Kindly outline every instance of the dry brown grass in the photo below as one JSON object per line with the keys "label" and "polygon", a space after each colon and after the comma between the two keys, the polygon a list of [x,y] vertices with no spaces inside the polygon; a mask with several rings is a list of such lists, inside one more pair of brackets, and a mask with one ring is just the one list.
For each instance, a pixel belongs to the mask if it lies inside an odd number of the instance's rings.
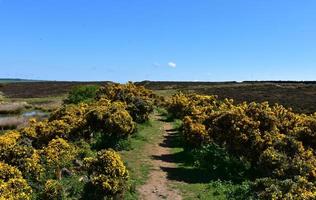
{"label": "dry brown grass", "polygon": [[0,103],[0,114],[17,114],[23,112],[21,111],[27,107],[27,103],[25,102],[12,102],[14,103],[9,102],[11,103]]}
{"label": "dry brown grass", "polygon": [[19,116],[13,116],[11,117],[1,117],[0,120],[0,130],[15,129],[24,124],[27,123],[27,119]]}

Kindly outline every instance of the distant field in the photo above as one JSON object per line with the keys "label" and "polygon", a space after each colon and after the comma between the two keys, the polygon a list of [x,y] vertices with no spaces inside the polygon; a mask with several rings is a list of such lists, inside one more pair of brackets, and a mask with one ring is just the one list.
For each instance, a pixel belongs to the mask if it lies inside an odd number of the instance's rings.
{"label": "distant field", "polygon": [[[236,82],[157,82],[146,81],[136,83],[136,84],[145,86],[146,88],[154,90],[158,94],[164,96],[169,96],[180,90],[185,93],[194,93],[212,95],[210,94],[218,95],[220,99],[227,98],[233,98],[237,103],[245,101],[249,102],[254,101],[259,102],[268,101],[272,104],[277,103],[281,104],[287,107],[292,107],[296,112],[311,113],[316,112],[316,82],[295,82],[291,81],[283,82],[278,81],[262,82],[244,82],[240,83]],[[63,96],[67,93],[74,87],[80,85],[86,85],[93,84],[102,85],[108,83],[107,81],[101,82],[44,82],[22,82],[0,83],[0,90],[7,98],[45,98]]]}
{"label": "distant field", "polygon": [[66,82],[48,81],[22,82],[24,81],[20,82],[0,83],[0,90],[6,97],[11,98],[39,98],[64,95],[70,91],[73,87],[81,85],[102,85],[107,83],[109,82]]}
{"label": "distant field", "polygon": [[312,113],[316,112],[316,82],[273,81],[267,82],[244,82],[240,83],[236,82],[154,82],[144,81],[137,84],[143,85],[148,88],[156,91],[160,95],[167,96],[181,90],[184,93],[194,93],[210,95],[218,95],[220,99],[227,98],[233,98],[238,103],[245,101],[250,102],[254,101],[259,102],[267,101],[271,104],[277,103],[288,107],[292,107],[295,112]]}

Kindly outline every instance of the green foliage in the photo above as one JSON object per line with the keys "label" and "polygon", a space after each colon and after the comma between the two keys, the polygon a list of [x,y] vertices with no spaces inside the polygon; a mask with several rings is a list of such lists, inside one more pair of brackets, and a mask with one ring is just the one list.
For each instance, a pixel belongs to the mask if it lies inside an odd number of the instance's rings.
{"label": "green foliage", "polygon": [[256,200],[255,196],[251,189],[250,184],[250,182],[246,181],[234,188],[230,188],[227,192],[226,190],[226,196],[228,200]]}
{"label": "green foliage", "polygon": [[97,95],[97,99],[107,99],[113,101],[120,101],[126,103],[127,109],[135,122],[141,123],[147,121],[149,117],[149,114],[153,111],[155,100],[158,98],[150,91],[141,86],[137,86],[130,82],[127,84],[110,84],[106,85],[99,90]]}
{"label": "green foliage", "polygon": [[42,167],[39,160],[39,156],[38,151],[31,146],[23,144],[23,140],[20,133],[16,131],[10,131],[1,136],[0,137],[0,161],[1,161],[16,167],[24,173],[25,177],[34,178],[38,178],[42,171]]}
{"label": "green foliage", "polygon": [[315,195],[316,191],[315,187],[315,183],[309,181],[305,178],[300,176],[295,177],[291,179],[278,180],[280,179],[266,178],[256,179],[255,183],[250,183],[250,189],[255,192],[255,197],[260,200],[271,199],[281,200],[286,199],[286,200],[303,199],[315,199]]}
{"label": "green foliage", "polygon": [[239,182],[245,179],[249,176],[249,164],[231,155],[224,149],[215,144],[209,144],[193,151],[193,158],[195,161],[195,166],[204,169],[206,169],[210,176],[215,180],[219,179],[222,180],[230,180],[235,182]]}
{"label": "green foliage", "polygon": [[106,99],[102,99],[92,105],[86,115],[87,122],[88,128],[94,132],[94,140],[95,142],[93,146],[97,149],[110,148],[116,148],[117,144],[122,140],[126,140],[135,130],[135,123],[129,113],[126,109],[126,104],[121,102],[115,101],[117,102],[112,102]]}
{"label": "green foliage", "polygon": [[[176,94],[171,100],[169,104],[169,111],[175,112],[176,116],[181,118],[183,121],[182,131],[184,140],[190,147],[202,152],[202,158],[197,158],[203,168],[214,169],[214,163],[211,161],[200,162],[207,159],[215,161],[215,169],[219,165],[221,170],[228,175],[238,175],[239,172],[234,170],[238,169],[236,161],[240,161],[248,163],[254,177],[258,181],[265,176],[271,179],[262,179],[263,181],[253,184],[251,188],[253,194],[260,199],[311,199],[316,198],[316,187],[313,185],[316,180],[315,135],[316,127],[316,115],[307,115],[294,113],[291,109],[287,109],[279,105],[270,106],[267,102],[261,103],[244,103],[235,105],[232,100],[227,100],[222,101],[213,96],[188,95]],[[288,182],[294,182],[289,185],[297,189],[286,189],[283,183],[285,179]],[[209,146],[215,144],[227,152],[227,154],[220,151]],[[299,183],[296,182],[297,177],[301,177]],[[232,169],[225,171],[227,166]],[[258,184],[262,187],[253,187]],[[241,173],[239,177],[245,177]],[[300,196],[301,193],[305,194]]]}
{"label": "green foliage", "polygon": [[[48,119],[41,121],[30,119],[30,125],[19,130],[6,132],[0,136],[0,200],[5,199],[86,199],[121,198],[129,186],[128,172],[119,155],[113,150],[107,150],[103,148],[132,149],[130,139],[136,129],[136,119],[145,123],[152,109],[154,97],[150,91],[132,84],[118,85],[108,91],[102,91],[110,94],[114,91],[121,91],[108,98],[95,98],[97,88],[91,87],[77,88],[71,92],[66,102],[72,104],[66,104],[52,113]],[[124,94],[119,98],[114,98],[118,94]]]}
{"label": "green foliage", "polygon": [[5,98],[2,92],[0,90],[0,103],[4,101]]}
{"label": "green foliage", "polygon": [[88,171],[89,179],[89,184],[94,185],[93,191],[88,195],[95,196],[100,196],[98,195],[107,196],[114,196],[122,193],[127,189],[128,172],[121,159],[119,155],[115,151],[111,150],[103,150],[98,152],[96,157],[91,157],[85,158],[85,165]]}
{"label": "green foliage", "polygon": [[8,199],[6,200],[23,199],[27,200],[31,199],[31,195],[32,191],[31,187],[28,184],[26,180],[22,177],[22,173],[16,168],[7,164],[0,162],[0,199],[3,200]]}
{"label": "green foliage", "polygon": [[114,138],[123,138],[129,135],[134,132],[135,128],[135,124],[132,118],[126,110],[126,105],[121,102],[111,102],[105,99],[101,99],[103,100],[98,101],[96,105],[92,106],[87,115],[87,120],[90,127],[95,131],[100,131],[103,133],[113,137]]}
{"label": "green foliage", "polygon": [[92,101],[95,99],[98,89],[99,91],[99,86],[95,85],[87,85],[83,86],[78,86],[74,88],[69,92],[68,96],[64,102],[66,104],[76,104],[84,102],[87,103]]}
{"label": "green foliage", "polygon": [[44,191],[42,195],[43,197],[43,199],[52,200],[62,200],[63,194],[63,188],[61,184],[58,181],[54,180],[47,180],[44,187]]}
{"label": "green foliage", "polygon": [[43,153],[47,161],[47,163],[50,168],[50,169],[54,169],[56,174],[56,178],[61,179],[61,168],[69,166],[70,162],[74,159],[76,155],[76,151],[74,146],[63,139],[59,138],[51,140],[46,148],[44,148]]}

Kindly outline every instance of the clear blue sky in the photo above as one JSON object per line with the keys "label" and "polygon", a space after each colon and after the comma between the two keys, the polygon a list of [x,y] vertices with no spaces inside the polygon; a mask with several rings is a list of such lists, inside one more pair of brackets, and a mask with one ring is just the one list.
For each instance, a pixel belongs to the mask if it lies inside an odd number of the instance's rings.
{"label": "clear blue sky", "polygon": [[316,80],[316,0],[310,0],[125,0],[0,0],[0,77],[58,80],[111,80],[120,82],[146,80],[202,80],[206,81],[245,80]]}

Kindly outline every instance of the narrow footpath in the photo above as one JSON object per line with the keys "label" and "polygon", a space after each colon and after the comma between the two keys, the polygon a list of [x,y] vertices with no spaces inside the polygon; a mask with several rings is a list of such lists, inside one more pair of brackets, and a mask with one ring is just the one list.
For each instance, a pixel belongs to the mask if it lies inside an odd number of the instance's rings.
{"label": "narrow footpath", "polygon": [[[179,192],[175,189],[171,187],[173,181],[168,179],[167,172],[162,169],[169,168],[177,168],[176,163],[168,158],[172,158],[171,153],[172,155],[170,144],[171,143],[170,139],[173,139],[169,135],[174,131],[171,123],[161,121],[162,125],[160,129],[162,135],[159,139],[156,144],[148,144],[145,148],[146,153],[147,151],[149,161],[152,167],[150,171],[148,181],[143,185],[138,188],[139,196],[140,200],[158,200],[162,199],[173,200],[181,200],[182,198]],[[161,120],[162,117],[156,116],[156,120]]]}

